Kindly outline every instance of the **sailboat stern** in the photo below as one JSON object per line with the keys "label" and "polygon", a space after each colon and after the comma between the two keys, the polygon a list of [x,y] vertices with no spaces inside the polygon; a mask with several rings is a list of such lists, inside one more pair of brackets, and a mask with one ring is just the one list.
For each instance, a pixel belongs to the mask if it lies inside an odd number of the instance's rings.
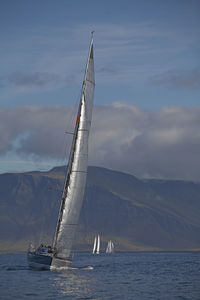
{"label": "sailboat stern", "polygon": [[61,258],[54,256],[52,259],[51,265],[50,269],[62,269],[69,268],[71,266],[72,260],[69,258]]}

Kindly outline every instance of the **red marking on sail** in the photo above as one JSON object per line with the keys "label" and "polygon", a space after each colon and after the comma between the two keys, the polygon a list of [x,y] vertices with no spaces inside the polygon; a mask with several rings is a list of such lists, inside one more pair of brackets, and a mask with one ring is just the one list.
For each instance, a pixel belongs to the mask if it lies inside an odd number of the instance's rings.
{"label": "red marking on sail", "polygon": [[77,127],[78,125],[79,119],[79,115],[77,115],[76,124]]}

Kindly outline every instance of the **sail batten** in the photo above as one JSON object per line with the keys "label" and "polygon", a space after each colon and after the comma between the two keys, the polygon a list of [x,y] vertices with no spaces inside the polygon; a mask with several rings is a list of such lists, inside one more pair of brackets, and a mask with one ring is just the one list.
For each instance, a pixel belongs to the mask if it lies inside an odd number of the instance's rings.
{"label": "sail batten", "polygon": [[[67,259],[70,257],[72,245],[75,233],[76,226],[77,226],[83,198],[84,194],[86,181],[88,160],[88,144],[89,132],[91,123],[95,82],[94,75],[93,48],[93,39],[91,42],[85,74],[82,87],[82,91],[75,127],[70,156],[66,179],[63,192],[62,200],[57,227],[54,240],[55,258]],[[54,264],[54,258],[51,263]]]}

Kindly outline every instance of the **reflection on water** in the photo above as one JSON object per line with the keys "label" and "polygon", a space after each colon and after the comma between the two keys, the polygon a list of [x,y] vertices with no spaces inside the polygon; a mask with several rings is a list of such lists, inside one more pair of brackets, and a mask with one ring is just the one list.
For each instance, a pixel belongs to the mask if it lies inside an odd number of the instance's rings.
{"label": "reflection on water", "polygon": [[95,286],[96,282],[95,277],[91,274],[93,271],[91,267],[87,268],[81,268],[83,269],[77,268],[65,270],[56,274],[59,276],[53,278],[53,282],[52,285],[58,292],[58,293],[63,295],[70,296],[70,299],[80,298],[85,299],[94,299],[96,298],[91,298],[93,293],[93,287]]}
{"label": "reflection on water", "polygon": [[182,253],[155,253],[116,253],[112,256],[104,254],[94,256],[90,253],[84,253],[76,254],[73,263],[73,268],[61,271],[38,271],[27,268],[26,254],[12,254],[0,255],[0,299],[7,300],[15,299],[26,300],[81,300],[79,299],[104,300],[154,300],[185,299],[200,300],[200,294],[199,276],[200,272],[200,252],[192,253],[188,252]]}

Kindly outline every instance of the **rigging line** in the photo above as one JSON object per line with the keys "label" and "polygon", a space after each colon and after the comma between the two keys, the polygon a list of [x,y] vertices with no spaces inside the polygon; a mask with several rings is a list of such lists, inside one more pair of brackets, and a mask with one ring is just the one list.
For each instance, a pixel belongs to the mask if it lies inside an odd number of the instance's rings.
{"label": "rigging line", "polygon": [[[60,228],[65,202],[65,200],[67,196],[67,185],[70,179],[70,176],[72,168],[72,162],[74,154],[76,144],[77,136],[77,128],[78,130],[80,120],[78,120],[78,124],[75,127],[74,133],[75,133],[73,137],[71,149],[69,157],[69,161],[68,165],[66,178],[64,183],[64,187],[63,191],[62,200],[59,212],[59,217],[56,228],[53,244],[53,247],[56,248],[57,243],[57,239]],[[78,115],[79,115],[81,111],[82,101],[80,101],[78,111]]]}
{"label": "rigging line", "polygon": [[[80,89],[76,98],[75,104],[70,106],[69,117],[67,118],[66,127],[65,133],[73,136],[74,134],[74,128],[75,120],[77,116],[77,108],[79,104],[80,100],[81,93],[81,89]],[[65,147],[63,147],[63,155],[64,159],[63,160],[68,164],[70,153],[70,149],[72,144],[72,140],[67,138],[66,139],[66,134],[64,139],[65,141]]]}
{"label": "rigging line", "polygon": [[[68,138],[67,139],[65,134],[62,134],[62,144],[61,153],[60,164],[65,165],[66,165],[68,160],[70,148],[71,143],[71,139]],[[74,115],[75,109],[74,105],[72,106],[70,106],[66,107],[69,113],[68,112],[67,117],[65,123],[66,124],[65,127],[67,130],[65,130],[65,133],[71,134],[72,128],[74,122],[74,118],[75,114]]]}
{"label": "rigging line", "polygon": [[[66,180],[65,180],[63,192],[62,201],[59,212],[59,217],[60,215],[57,225],[54,240],[54,247],[56,247],[58,234],[60,228],[63,212],[64,207],[65,203],[65,199],[67,198],[67,185],[70,179],[70,175],[72,172],[72,163],[74,155],[75,155],[76,141],[78,137],[78,131],[80,124],[80,120],[78,117],[76,124],[74,132],[74,135],[71,148],[70,154],[68,167],[67,172]],[[80,115],[82,110],[83,100],[81,97],[80,100],[78,111],[78,116]]]}
{"label": "rigging line", "polygon": [[75,98],[75,102],[73,105],[65,106],[64,110],[65,109],[67,109],[67,113],[66,115],[64,128],[65,128],[64,134],[61,134],[60,141],[60,145],[62,141],[62,144],[60,148],[61,151],[60,152],[59,159],[57,159],[57,165],[67,165],[68,163],[69,156],[70,152],[70,148],[72,141],[69,137],[68,139],[65,134],[73,135],[75,120],[76,116],[77,108],[79,102],[81,91],[79,90],[78,94]]}

